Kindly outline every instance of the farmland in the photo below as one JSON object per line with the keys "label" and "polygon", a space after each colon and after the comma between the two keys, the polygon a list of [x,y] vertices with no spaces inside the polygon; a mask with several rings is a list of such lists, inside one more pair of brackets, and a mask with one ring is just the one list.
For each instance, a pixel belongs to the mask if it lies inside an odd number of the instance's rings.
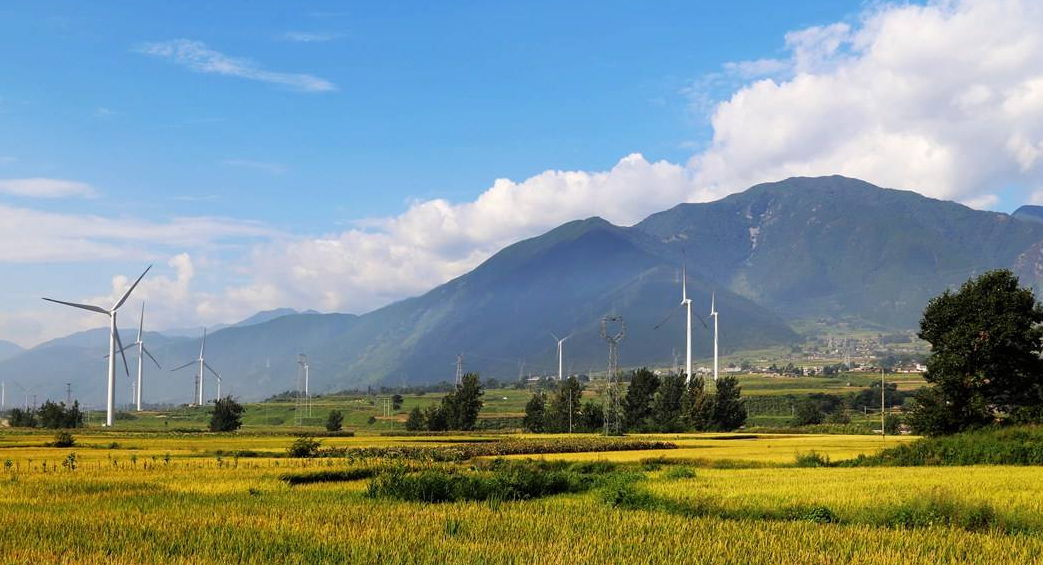
{"label": "farmland", "polygon": [[[712,434],[646,435],[629,439],[671,442],[673,449],[512,456],[511,460],[535,457],[559,465],[606,462],[656,504],[608,503],[603,487],[527,500],[498,500],[438,503],[371,497],[366,479],[291,486],[281,478],[288,474],[408,464],[450,473],[488,473],[471,470],[492,458],[448,463],[425,463],[347,456],[295,460],[284,456],[294,436],[270,431],[221,434],[120,431],[80,433],[73,448],[46,447],[50,434],[7,431],[0,433],[0,553],[0,563],[216,563],[239,562],[332,563],[574,563],[644,563],[690,561],[710,563],[892,563],[896,561],[958,563],[1033,562],[1043,550],[1043,489],[1036,467],[803,468],[794,466],[796,454],[815,452],[838,461],[912,439],[863,436]],[[564,436],[528,436],[506,435],[322,437],[323,446],[348,448],[397,447],[449,448],[460,444],[537,441],[548,444],[569,440]],[[969,529],[956,524],[896,522],[911,505],[925,500],[943,510],[987,503],[995,519],[986,527]],[[75,468],[63,464],[75,452]]]}

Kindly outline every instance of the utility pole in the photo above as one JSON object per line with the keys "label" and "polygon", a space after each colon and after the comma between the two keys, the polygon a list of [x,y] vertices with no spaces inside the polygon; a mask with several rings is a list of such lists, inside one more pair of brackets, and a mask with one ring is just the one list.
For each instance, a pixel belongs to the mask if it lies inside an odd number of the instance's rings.
{"label": "utility pole", "polygon": [[886,439],[885,414],[885,384],[884,371],[881,366],[881,429],[882,439]]}
{"label": "utility pole", "polygon": [[[620,403],[621,391],[618,367],[618,345],[625,336],[626,328],[622,316],[607,315],[602,318],[601,325],[601,337],[609,344],[609,356],[607,382],[608,386],[608,400],[605,413],[605,435],[618,435],[622,433]],[[612,333],[609,326],[613,324],[618,324],[618,329]]]}

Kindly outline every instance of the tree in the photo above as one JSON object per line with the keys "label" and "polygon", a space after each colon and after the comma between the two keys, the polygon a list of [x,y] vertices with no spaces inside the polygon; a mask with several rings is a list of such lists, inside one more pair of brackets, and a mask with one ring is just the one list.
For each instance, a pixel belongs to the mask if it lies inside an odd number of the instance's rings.
{"label": "tree", "polygon": [[728,375],[720,378],[716,385],[716,391],[713,406],[713,425],[715,429],[722,431],[732,431],[744,425],[747,417],[747,411],[744,402],[741,398],[741,389],[735,376]]}
{"label": "tree", "polygon": [[242,405],[237,402],[230,395],[216,401],[209,426],[210,431],[219,432],[223,432],[234,431],[240,428],[242,424],[241,420],[244,409]]}
{"label": "tree", "polygon": [[30,410],[24,410],[20,408],[14,408],[10,411],[9,418],[9,425],[13,427],[27,427],[31,428],[37,426],[37,421],[34,411]]}
{"label": "tree", "polygon": [[478,373],[468,373],[463,376],[461,383],[457,385],[455,390],[443,397],[442,405],[446,420],[447,429],[460,430],[472,430],[477,422],[478,415],[483,404],[481,398],[484,394]]}
{"label": "tree", "polygon": [[523,428],[528,431],[535,433],[540,433],[544,431],[546,419],[546,402],[545,395],[537,390],[526,404],[525,409],[525,415],[522,422]]}
{"label": "tree", "polygon": [[79,408],[78,400],[70,407],[66,407],[65,403],[56,403],[48,400],[41,406],[36,415],[38,422],[41,427],[53,429],[82,427],[84,417]]}
{"label": "tree", "polygon": [[910,417],[911,424],[918,432],[930,435],[948,434],[991,423],[1000,415],[1015,415],[1043,404],[1043,360],[1040,356],[1043,345],[1043,308],[1037,302],[1031,289],[1020,287],[1017,277],[1009,270],[994,270],[968,281],[956,292],[948,291],[930,301],[924,311],[918,336],[932,345],[924,378],[934,386],[918,394],[916,405]]}
{"label": "tree", "polygon": [[392,405],[392,409],[396,411],[400,409],[403,403],[404,399],[401,394],[394,394],[391,398]]}
{"label": "tree", "polygon": [[580,412],[579,429],[588,432],[596,432],[603,429],[605,421],[603,404],[592,401],[588,401],[583,404]]}
{"label": "tree", "polygon": [[583,388],[575,377],[571,376],[560,382],[550,399],[546,414],[546,430],[554,432],[566,432],[570,430],[570,422],[574,430],[579,420]]}
{"label": "tree", "polygon": [[631,430],[637,430],[647,428],[652,414],[652,402],[656,391],[659,387],[659,377],[645,367],[632,372],[629,386],[622,403],[623,407],[623,418],[626,429]]}
{"label": "tree", "polygon": [[405,424],[406,431],[420,431],[426,428],[426,422],[419,406],[415,406],[410,412]]}
{"label": "tree", "polygon": [[801,401],[796,405],[793,421],[793,425],[798,426],[814,425],[823,423],[824,415],[817,402],[809,398]]}
{"label": "tree", "polygon": [[343,414],[338,410],[330,410],[325,426],[326,430],[330,432],[336,432],[342,430],[343,418]]}
{"label": "tree", "polygon": [[688,383],[682,402],[682,419],[686,427],[698,431],[706,431],[713,428],[713,397],[707,394],[705,390],[705,380],[699,376],[693,376]]}
{"label": "tree", "polygon": [[425,409],[423,418],[427,429],[430,431],[445,431],[449,429],[447,415],[443,405],[432,405]]}
{"label": "tree", "polygon": [[660,380],[660,384],[653,399],[652,408],[652,420],[656,429],[662,432],[675,432],[683,430],[683,400],[686,392],[685,377],[681,375],[667,375]]}

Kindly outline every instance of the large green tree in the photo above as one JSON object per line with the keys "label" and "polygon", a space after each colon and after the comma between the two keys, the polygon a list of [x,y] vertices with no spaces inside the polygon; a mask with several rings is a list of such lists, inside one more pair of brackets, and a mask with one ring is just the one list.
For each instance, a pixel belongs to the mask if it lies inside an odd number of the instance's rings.
{"label": "large green tree", "polygon": [[632,372],[630,382],[622,403],[624,424],[627,430],[639,430],[649,428],[651,424],[652,404],[655,394],[659,387],[660,381],[659,377],[645,367]]}
{"label": "large green tree", "polygon": [[721,431],[731,431],[743,426],[747,418],[747,411],[745,403],[741,397],[741,389],[735,376],[728,375],[720,378],[717,382],[713,406],[712,424],[715,429]]}
{"label": "large green tree", "polygon": [[1008,270],[994,270],[968,281],[957,291],[947,291],[929,302],[923,314],[918,336],[932,345],[924,378],[934,386],[917,394],[917,403],[909,420],[916,431],[930,435],[948,434],[993,422],[998,415],[1018,416],[1022,412],[1034,412],[1043,402],[1043,361],[1040,356],[1043,345],[1043,309],[1037,302],[1031,289],[1020,287],[1017,277]]}
{"label": "large green tree", "polygon": [[230,395],[223,398],[221,398],[216,401],[209,426],[210,431],[221,432],[234,431],[239,429],[242,424],[241,420],[244,412],[244,407],[233,399]]}
{"label": "large green tree", "polygon": [[522,422],[523,428],[530,432],[539,433],[544,431],[546,420],[546,399],[543,391],[536,391],[526,404],[525,409],[525,414]]}
{"label": "large green tree", "polygon": [[448,429],[457,430],[471,430],[475,427],[483,402],[481,398],[484,394],[479,375],[475,373],[466,373],[453,391],[445,396],[442,403]]}
{"label": "large green tree", "polygon": [[713,429],[712,419],[713,415],[713,397],[705,392],[705,380],[700,376],[693,376],[688,383],[682,402],[682,418],[686,427],[697,431],[705,431]]}
{"label": "large green tree", "polygon": [[656,429],[662,432],[678,432],[684,428],[683,417],[683,400],[686,392],[685,377],[678,374],[665,375],[660,380],[660,384],[654,396],[652,406],[653,411],[652,420]]}

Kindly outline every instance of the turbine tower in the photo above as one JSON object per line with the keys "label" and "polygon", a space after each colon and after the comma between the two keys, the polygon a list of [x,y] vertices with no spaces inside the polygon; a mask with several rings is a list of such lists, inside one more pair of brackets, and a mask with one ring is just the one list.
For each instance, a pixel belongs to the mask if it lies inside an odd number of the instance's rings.
{"label": "turbine tower", "polygon": [[173,369],[170,371],[174,372],[198,363],[198,373],[196,376],[195,402],[197,406],[202,406],[204,402],[204,371],[209,370],[215,377],[220,378],[217,372],[205,362],[205,351],[206,329],[204,328],[200,351],[198,359],[193,360],[183,365]]}
{"label": "turbine tower", "polygon": [[557,344],[558,368],[558,380],[560,383],[563,379],[563,343],[572,336],[571,334],[560,340],[552,331],[551,336],[556,340]]}
{"label": "turbine tower", "polygon": [[139,321],[139,329],[136,342],[128,345],[128,347],[132,347],[136,346],[138,350],[138,361],[136,386],[132,386],[134,402],[135,400],[136,411],[140,412],[142,409],[142,392],[143,370],[143,359],[146,354],[159,369],[163,369],[153,355],[148,351],[143,342],[143,324],[145,304],[143,300],[142,304],[141,315]]}
{"label": "turbine tower", "polygon": [[691,382],[692,375],[692,301],[687,297],[686,282],[686,258],[683,257],[682,270],[682,298],[681,303],[686,309],[686,384]]}
{"label": "turbine tower", "polygon": [[106,407],[106,427],[112,427],[114,420],[115,384],[115,356],[118,348],[124,362],[124,366],[128,377],[130,376],[122,343],[117,329],[116,318],[117,311],[126,301],[132,292],[151,268],[151,264],[109,310],[97,306],[67,302],[46,298],[44,300],[77,308],[108,315],[110,323],[109,350]]}
{"label": "turbine tower", "polygon": [[714,339],[713,343],[714,353],[713,380],[716,385],[718,378],[718,313],[715,307],[715,293],[712,293],[711,302],[711,310],[710,315],[713,319],[714,327]]}

